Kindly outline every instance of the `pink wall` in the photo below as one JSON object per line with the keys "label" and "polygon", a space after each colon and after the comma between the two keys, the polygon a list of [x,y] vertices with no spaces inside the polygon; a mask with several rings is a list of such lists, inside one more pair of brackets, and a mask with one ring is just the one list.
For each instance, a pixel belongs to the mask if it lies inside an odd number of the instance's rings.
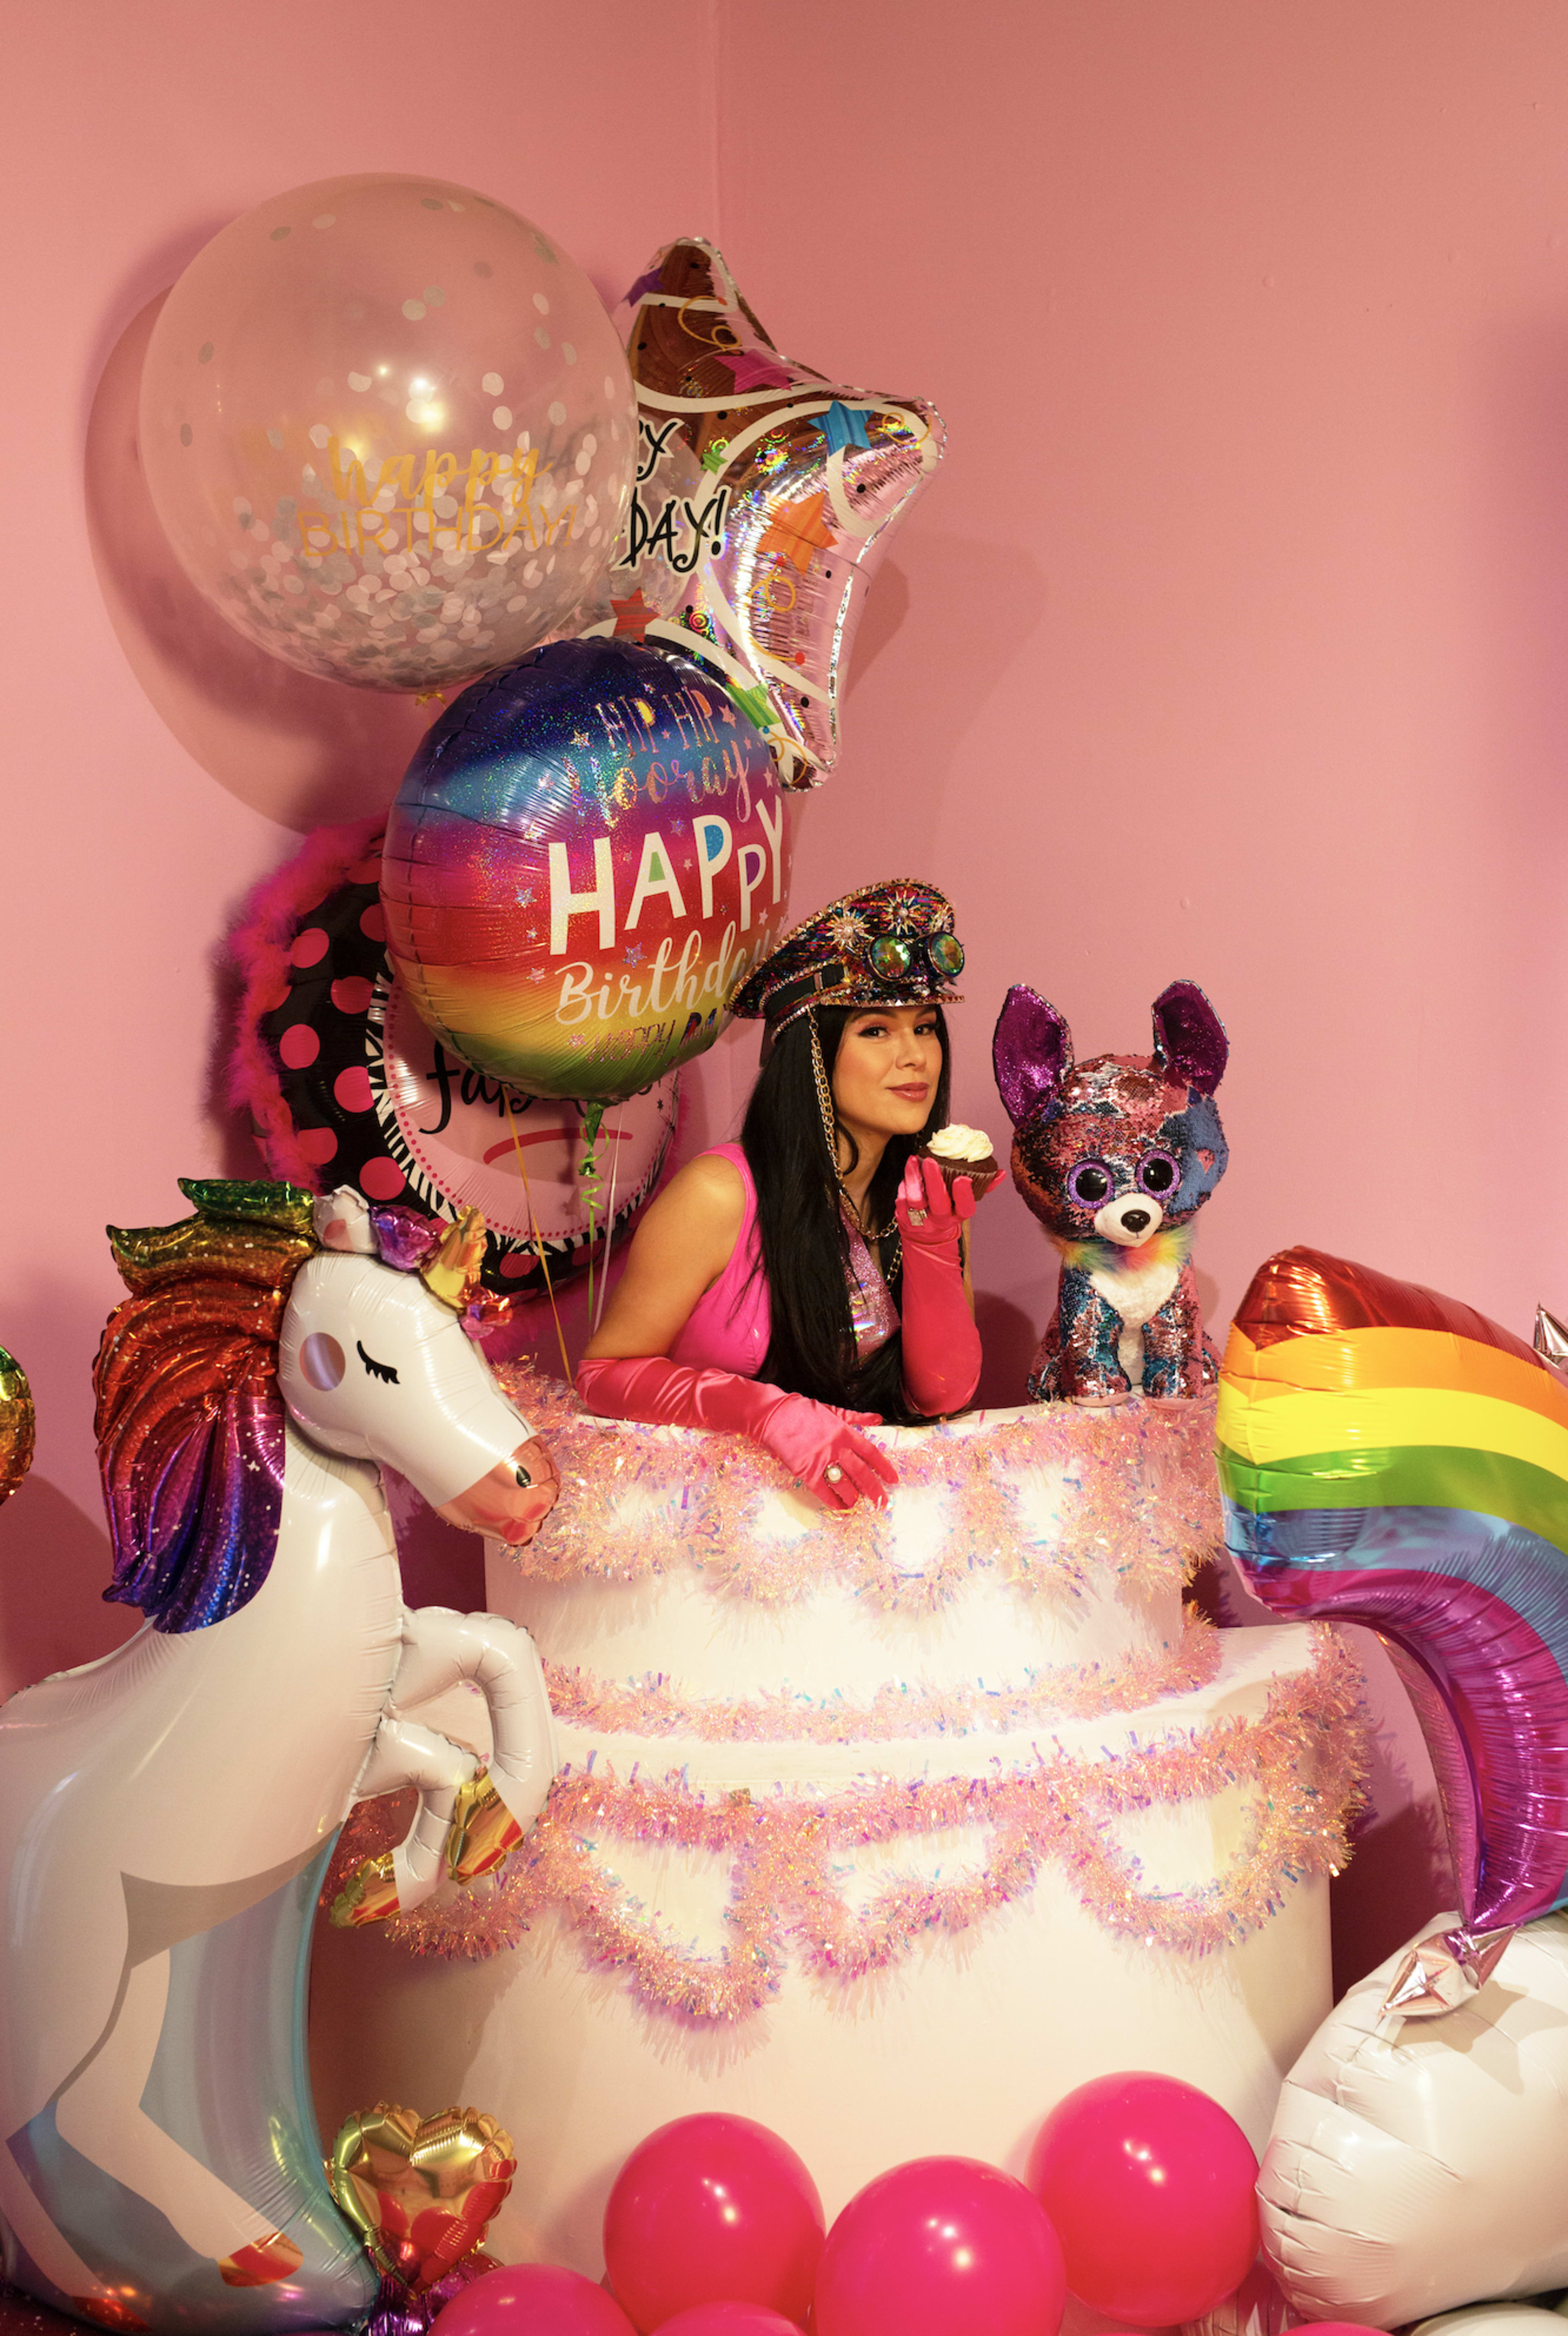
{"label": "pink wall", "polygon": [[[1201,980],[1230,1026],[1233,1066],[1222,1092],[1233,1166],[1203,1220],[1198,1254],[1222,1322],[1270,1250],[1303,1240],[1451,1290],[1526,1331],[1538,1299],[1568,1300],[1553,1187],[1568,1126],[1561,1055],[1568,603],[1568,18],[1558,5],[1453,0],[1110,1],[920,12],[925,35],[895,36],[884,12],[801,0],[788,12],[794,54],[820,52],[849,101],[810,169],[757,133],[777,10],[729,12],[721,160],[724,242],[771,332],[813,363],[932,395],[949,422],[950,452],[871,605],[842,775],[806,813],[795,887],[803,903],[907,861],[951,887],[970,949],[959,1109],[998,1126],[986,1043],[1008,982],[1027,978],[1063,1008],[1086,1052],[1146,1046],[1149,1000],[1175,974]],[[979,1275],[996,1305],[1039,1319],[1051,1277],[1022,1205],[1008,1192],[982,1214]]]}
{"label": "pink wall", "polygon": [[[6,955],[13,986],[0,1088],[10,1100],[0,1332],[32,1370],[41,1415],[35,1477],[0,1518],[0,1664],[12,1682],[110,1643],[86,1371],[115,1288],[101,1227],[172,1215],[175,1175],[244,1169],[246,1141],[212,1102],[215,947],[239,898],[303,829],[390,794],[414,731],[410,714],[268,668],[189,604],[147,524],[129,431],[137,319],[215,228],[274,190],[345,170],[406,166],[463,178],[539,217],[613,297],[670,233],[713,232],[782,345],[844,378],[934,396],[950,425],[951,455],[901,536],[868,608],[841,773],[801,815],[796,905],[901,869],[948,885],[972,954],[959,1034],[959,1111],[1002,1132],[986,1056],[1007,983],[1027,978],[1065,1008],[1086,1052],[1144,1045],[1149,999],[1174,974],[1201,979],[1231,1025],[1235,1065],[1222,1094],[1235,1161],[1199,1246],[1218,1323],[1271,1248],[1305,1239],[1450,1288],[1523,1329],[1538,1298],[1568,1308],[1553,1184],[1564,1144],[1562,778],[1568,583],[1568,18],[1555,0],[995,0],[889,11],[825,0],[592,0],[572,11],[478,0],[444,13],[405,0],[272,0],[265,9],[60,0],[9,25],[8,394]],[[1050,1296],[1045,1245],[1010,1192],[987,1202],[977,1248],[995,1396],[1012,1394]],[[706,1066],[693,1126],[722,1130],[755,1040],[738,1032]],[[431,1578],[459,1579],[456,1553],[430,1544]]]}
{"label": "pink wall", "polygon": [[[91,1433],[90,1358],[118,1289],[102,1229],[179,1214],[175,1175],[254,1172],[248,1139],[214,1103],[215,954],[235,907],[304,829],[388,801],[426,714],[297,676],[249,650],[194,600],[156,537],[133,459],[134,361],[148,307],[218,227],[276,190],[342,171],[392,167],[439,172],[500,196],[548,223],[613,300],[664,236],[715,216],[715,54],[705,0],[669,0],[654,16],[628,0],[548,13],[489,0],[443,12],[406,0],[270,0],[264,10],[157,0],[124,11],[91,0],[61,0],[8,23],[11,362],[5,448],[19,550],[0,573],[8,665],[5,937],[12,980],[0,1088],[9,1100],[0,1266],[0,1338],[25,1360],[38,1400],[40,1448],[33,1477],[0,1516],[0,1689],[112,1645],[134,1618],[97,1602],[108,1570]],[[482,1593],[479,1552],[450,1536],[476,1601]]]}

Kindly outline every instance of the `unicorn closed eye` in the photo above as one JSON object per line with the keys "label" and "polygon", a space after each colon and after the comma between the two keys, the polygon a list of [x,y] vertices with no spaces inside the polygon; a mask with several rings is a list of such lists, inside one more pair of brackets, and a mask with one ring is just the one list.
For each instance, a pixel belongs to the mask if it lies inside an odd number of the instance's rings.
{"label": "unicorn closed eye", "polygon": [[[35,2296],[110,2327],[258,2331],[341,2326],[365,2315],[375,2282],[324,2180],[301,2040],[310,1922],[333,1839],[354,1802],[414,1784],[419,1804],[407,1839],[361,1871],[334,1913],[353,1922],[420,1903],[449,1868],[461,1880],[494,1864],[538,1816],[555,1771],[550,1716],[532,1640],[500,1618],[405,1607],[377,1463],[394,1465],[453,1523],[518,1543],[535,1532],[559,1490],[550,1459],[497,1387],[461,1320],[484,1230],[474,1216],[446,1229],[342,1190],[320,1201],[283,1184],[181,1183],[197,1213],[171,1226],[109,1234],[130,1297],[109,1319],[95,1368],[96,1428],[115,1565],[108,1597],[141,1607],[145,1627],[110,1657],[21,1692],[0,1709],[0,2203],[8,2276]],[[484,1777],[472,1754],[404,1714],[463,1679],[486,1695],[495,1747]]]}

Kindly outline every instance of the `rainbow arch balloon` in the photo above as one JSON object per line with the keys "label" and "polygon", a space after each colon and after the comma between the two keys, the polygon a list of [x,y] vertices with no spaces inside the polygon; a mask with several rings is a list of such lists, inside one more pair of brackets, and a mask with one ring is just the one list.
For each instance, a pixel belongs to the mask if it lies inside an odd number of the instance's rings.
{"label": "rainbow arch balloon", "polygon": [[1568,1385],[1525,1344],[1471,1309],[1429,1290],[1301,1247],[1274,1255],[1257,1274],[1235,1319],[1222,1366],[1217,1429],[1228,1543],[1252,1591],[1278,1615],[1365,1622],[1380,1633],[1412,1697],[1433,1757],[1468,1930],[1477,1932],[1523,1922],[1568,1903]]}

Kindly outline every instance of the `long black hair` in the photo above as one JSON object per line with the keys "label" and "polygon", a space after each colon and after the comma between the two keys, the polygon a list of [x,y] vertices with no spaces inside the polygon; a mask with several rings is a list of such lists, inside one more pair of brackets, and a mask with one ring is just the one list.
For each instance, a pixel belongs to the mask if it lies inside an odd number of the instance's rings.
{"label": "long black hair", "polygon": [[[905,1421],[912,1417],[902,1398],[901,1335],[895,1335],[862,1366],[857,1358],[847,1283],[849,1251],[833,1160],[830,1156],[813,1072],[809,1022],[814,1013],[829,1085],[844,1027],[863,1007],[814,1007],[788,1024],[772,1046],[748,1104],[740,1138],[756,1186],[762,1262],[771,1300],[771,1341],[758,1377],[815,1399]],[[950,1079],[949,1038],[941,1009],[934,1007],[942,1062],[930,1112],[919,1134],[889,1138],[864,1201],[864,1222],[891,1233],[896,1196],[907,1160],[948,1118]],[[871,1245],[898,1304],[902,1275],[891,1270],[897,1245],[887,1238]],[[854,1140],[843,1129],[853,1169]]]}

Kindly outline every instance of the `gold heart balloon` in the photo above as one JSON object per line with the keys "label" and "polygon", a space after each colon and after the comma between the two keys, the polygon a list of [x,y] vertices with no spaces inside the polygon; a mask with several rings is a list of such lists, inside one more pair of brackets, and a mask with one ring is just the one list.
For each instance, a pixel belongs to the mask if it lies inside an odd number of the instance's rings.
{"label": "gold heart balloon", "polygon": [[492,2117],[468,2107],[451,2107],[425,2119],[405,2107],[383,2102],[348,2117],[337,2136],[326,2170],[334,2198],[359,2234],[376,2268],[403,2281],[413,2295],[426,2291],[482,2244],[490,2222],[508,2195],[516,2166],[512,2140]]}
{"label": "gold heart balloon", "polygon": [[34,1440],[34,1408],[26,1374],[5,1349],[0,1346],[0,1504],[6,1500],[26,1474],[33,1457]]}

